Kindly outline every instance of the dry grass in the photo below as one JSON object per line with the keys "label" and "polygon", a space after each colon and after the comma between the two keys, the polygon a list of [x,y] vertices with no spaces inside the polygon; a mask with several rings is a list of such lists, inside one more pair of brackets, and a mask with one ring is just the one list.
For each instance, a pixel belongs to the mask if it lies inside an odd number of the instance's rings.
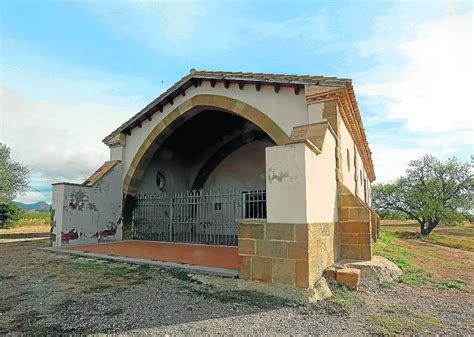
{"label": "dry grass", "polygon": [[43,224],[39,225],[33,225],[18,227],[13,228],[9,229],[0,229],[0,235],[5,234],[18,234],[39,233],[49,233],[50,229],[50,225],[46,225]]}
{"label": "dry grass", "polygon": [[[429,236],[421,238],[423,241],[448,247],[470,251],[474,251],[474,225],[467,223],[459,226],[438,226]],[[392,220],[382,220],[382,229],[388,233],[393,233],[400,237],[415,238],[419,231],[419,227],[417,223],[408,221]]]}

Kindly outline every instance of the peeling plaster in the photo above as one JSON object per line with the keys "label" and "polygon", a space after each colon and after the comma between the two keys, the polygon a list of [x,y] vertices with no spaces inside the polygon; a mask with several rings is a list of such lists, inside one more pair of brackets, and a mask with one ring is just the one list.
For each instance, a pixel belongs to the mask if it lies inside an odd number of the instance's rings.
{"label": "peeling plaster", "polygon": [[278,173],[272,168],[271,167],[268,171],[267,178],[269,182],[278,181],[278,182],[282,182],[284,178],[288,178],[291,181],[293,181],[293,177],[290,176],[288,171]]}
{"label": "peeling plaster", "polygon": [[70,195],[70,199],[69,206],[72,209],[82,211],[84,207],[85,203],[89,201],[89,197],[88,196],[84,191],[80,190],[76,191],[75,189]]}
{"label": "peeling plaster", "polygon": [[89,210],[98,211],[98,210],[97,206],[93,203],[89,202],[88,204],[88,208]]}
{"label": "peeling plaster", "polygon": [[69,243],[69,241],[78,239],[79,237],[79,236],[78,232],[74,229],[73,229],[66,233],[61,232],[61,239],[62,243]]}

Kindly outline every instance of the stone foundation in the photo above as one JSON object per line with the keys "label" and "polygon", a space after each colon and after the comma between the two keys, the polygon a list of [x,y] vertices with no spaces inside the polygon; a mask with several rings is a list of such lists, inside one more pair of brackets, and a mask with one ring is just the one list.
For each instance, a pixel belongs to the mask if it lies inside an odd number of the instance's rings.
{"label": "stone foundation", "polygon": [[264,220],[241,220],[239,224],[239,236],[238,253],[241,258],[240,275],[241,279],[299,288],[313,289],[322,276],[324,269],[334,264],[334,223],[298,224],[282,224],[268,223]]}

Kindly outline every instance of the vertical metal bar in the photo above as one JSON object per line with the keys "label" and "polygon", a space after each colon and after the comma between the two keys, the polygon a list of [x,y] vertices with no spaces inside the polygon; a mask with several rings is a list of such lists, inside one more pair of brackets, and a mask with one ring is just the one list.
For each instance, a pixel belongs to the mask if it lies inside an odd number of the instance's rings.
{"label": "vertical metal bar", "polygon": [[173,241],[173,199],[171,196],[169,199],[169,241]]}

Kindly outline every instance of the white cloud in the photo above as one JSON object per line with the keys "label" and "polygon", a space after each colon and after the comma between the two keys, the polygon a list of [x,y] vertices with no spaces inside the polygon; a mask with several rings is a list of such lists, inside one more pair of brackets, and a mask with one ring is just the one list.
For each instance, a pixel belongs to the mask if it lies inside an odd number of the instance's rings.
{"label": "white cloud", "polygon": [[[378,18],[375,22],[372,35],[358,45],[360,55],[372,58],[376,62],[374,66],[357,76],[364,79],[356,89],[357,93],[365,98],[371,109],[377,112],[373,127],[379,130],[379,135],[372,137],[371,145],[378,182],[383,182],[394,179],[403,174],[409,161],[428,153],[443,159],[455,155],[467,158],[472,150],[473,136],[472,130],[473,122],[471,105],[473,68],[472,63],[472,11],[459,15],[454,14],[456,8],[446,7],[445,15],[434,20],[420,23],[419,16],[424,13],[410,11],[406,12],[397,7],[392,12]],[[392,121],[391,127],[384,132],[384,123],[388,120]],[[400,121],[400,130],[394,130],[394,121]]]}
{"label": "white cloud", "polygon": [[421,148],[414,148],[410,149],[402,148],[397,148],[389,145],[373,144],[371,148],[373,152],[373,158],[375,169],[376,169],[377,183],[387,182],[397,178],[402,175],[407,167],[408,162],[418,158],[427,152]]}
{"label": "white cloud", "polygon": [[119,125],[127,115],[132,114],[128,109],[118,106],[90,103],[86,102],[73,104],[65,104],[52,101],[42,101],[30,99],[11,88],[0,86],[1,110],[3,118],[1,141],[11,147],[11,153],[13,158],[24,163],[35,173],[40,173],[48,177],[78,181],[86,177],[96,169],[103,161],[107,160],[108,152],[106,146],[101,143],[101,139],[115,126]]}
{"label": "white cloud", "polygon": [[[102,142],[103,138],[145,105],[152,91],[156,97],[162,90],[148,81],[138,78],[133,78],[116,75],[97,74],[85,71],[68,72],[61,75],[33,70],[2,66],[0,89],[0,141],[10,147],[12,158],[22,162],[30,168],[32,174],[31,186],[42,191],[49,189],[51,183],[60,181],[81,182],[92,173],[105,161],[109,159],[109,150]],[[27,192],[27,194],[18,199],[34,201],[36,196],[41,200],[51,200],[50,192]]]}
{"label": "white cloud", "polygon": [[32,191],[28,191],[23,195],[15,199],[15,201],[18,201],[27,204],[35,203],[39,201],[44,201],[48,203],[51,203],[51,193],[49,192],[41,193],[43,192]]}
{"label": "white cloud", "polygon": [[[388,103],[388,117],[394,119],[400,119],[405,121],[407,130],[426,133],[433,133],[445,131],[456,132],[461,130],[472,129],[472,108],[470,101],[472,94],[472,79],[473,75],[472,58],[472,12],[466,14],[445,17],[439,20],[423,24],[412,39],[399,42],[395,51],[406,61],[404,65],[395,69],[386,69],[393,76],[390,80],[362,86],[358,88],[358,92],[367,95],[376,95],[385,97]],[[381,74],[381,78],[386,78],[385,74]],[[376,50],[371,53],[378,54]]]}

